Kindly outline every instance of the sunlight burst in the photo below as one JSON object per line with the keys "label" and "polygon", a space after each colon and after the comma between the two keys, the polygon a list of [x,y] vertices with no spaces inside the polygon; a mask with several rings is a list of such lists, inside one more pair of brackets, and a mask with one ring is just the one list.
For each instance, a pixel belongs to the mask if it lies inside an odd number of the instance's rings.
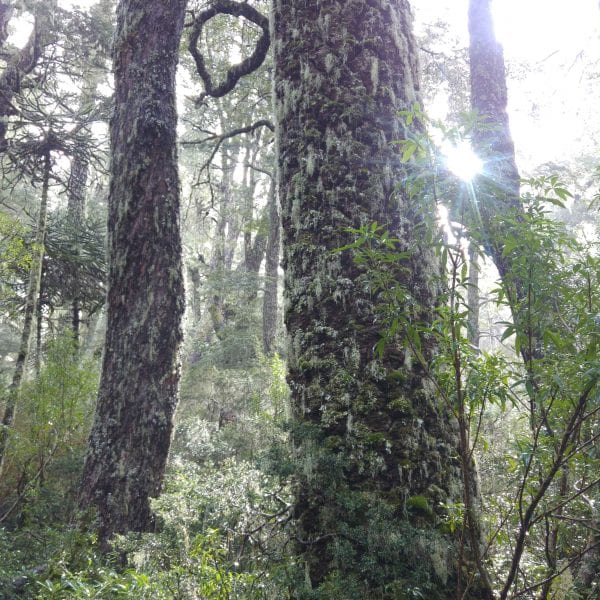
{"label": "sunlight burst", "polygon": [[465,141],[462,141],[457,144],[446,144],[442,149],[445,157],[447,168],[462,180],[468,182],[472,180],[477,174],[481,173],[483,167],[483,163],[479,157],[474,153],[469,143]]}

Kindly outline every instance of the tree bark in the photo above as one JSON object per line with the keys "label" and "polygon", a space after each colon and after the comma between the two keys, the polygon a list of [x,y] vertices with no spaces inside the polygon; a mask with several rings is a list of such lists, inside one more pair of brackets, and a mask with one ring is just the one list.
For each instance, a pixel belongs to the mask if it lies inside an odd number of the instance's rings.
{"label": "tree bark", "polygon": [[469,313],[467,327],[467,333],[468,339],[473,348],[478,350],[480,346],[480,308],[479,275],[480,266],[479,255],[479,249],[474,241],[469,245],[469,264],[468,279],[467,302]]}
{"label": "tree bark", "polygon": [[[402,241],[400,249],[409,252],[406,271],[396,284],[409,292],[402,318],[414,325],[431,322],[438,297],[441,270],[427,236],[435,220],[435,208],[424,197],[412,198],[400,183],[411,175],[410,167],[401,163],[398,147],[392,143],[407,137],[397,114],[419,100],[417,52],[407,0],[323,0],[317,1],[275,0],[273,18],[279,185],[281,202],[286,305],[285,320],[289,334],[289,378],[294,416],[293,437],[297,461],[294,514],[297,527],[297,548],[310,598],[343,598],[394,598],[420,591],[429,599],[490,598],[491,591],[461,575],[459,540],[433,523],[446,515],[440,504],[462,502],[462,486],[456,423],[436,396],[424,368],[406,338],[387,350],[380,360],[373,352],[379,337],[377,297],[369,291],[369,273],[353,261],[351,253],[334,251],[352,240],[346,228],[356,228],[377,221]],[[430,360],[436,351],[431,338],[423,340],[422,353]],[[294,593],[304,598],[301,584]],[[470,549],[463,546],[466,561]]]}
{"label": "tree bark", "polygon": [[[504,58],[502,47],[495,37],[491,12],[490,0],[470,0],[469,9],[469,27],[470,43],[469,50],[471,89],[471,105],[481,118],[483,126],[478,128],[475,139],[476,146],[482,160],[491,159],[485,166],[486,177],[494,184],[494,206],[500,205],[506,210],[510,208],[517,209],[521,208],[520,197],[520,181],[515,159],[514,144],[510,130],[507,106],[508,100]],[[485,214],[489,219],[495,213],[490,207],[490,214]]]}
{"label": "tree bark", "polygon": [[111,122],[111,179],[109,195],[109,270],[106,341],[98,401],[81,483],[80,509],[97,508],[99,538],[106,549],[113,533],[148,530],[153,522],[148,498],[159,495],[170,444],[179,378],[178,354],[184,299],[181,266],[181,243],[179,227],[179,184],[177,167],[176,132],[175,75],[186,0],[123,0],[118,4],[114,56],[115,84],[115,110]]}
{"label": "tree bark", "polygon": [[280,219],[274,180],[270,184],[268,204],[269,220],[269,232],[267,240],[265,263],[265,278],[262,313],[263,350],[266,355],[272,355],[275,350],[275,340],[277,331],[278,315],[278,289],[281,236],[280,231]]}

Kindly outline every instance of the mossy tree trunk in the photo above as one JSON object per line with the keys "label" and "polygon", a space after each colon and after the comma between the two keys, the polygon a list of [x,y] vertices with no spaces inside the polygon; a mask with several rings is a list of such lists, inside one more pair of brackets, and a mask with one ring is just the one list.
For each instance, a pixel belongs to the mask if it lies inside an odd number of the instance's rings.
{"label": "mossy tree trunk", "polygon": [[170,443],[179,377],[178,358],[184,297],[181,268],[181,244],[179,226],[179,187],[176,146],[175,73],[186,0],[123,0],[118,5],[114,57],[115,83],[115,110],[111,122],[111,179],[109,197],[109,270],[106,341],[98,401],[81,483],[80,507],[84,510],[91,506],[97,508],[99,536],[105,547],[113,532],[147,530],[153,523],[148,499],[159,495]]}
{"label": "mossy tree trunk", "polygon": [[278,309],[278,290],[279,276],[278,272],[280,259],[280,221],[277,198],[275,191],[275,184],[272,180],[269,190],[268,202],[269,228],[265,259],[265,279],[262,312],[262,326],[263,350],[266,355],[274,354],[276,347],[275,343],[279,316]]}
{"label": "mossy tree trunk", "polygon": [[[369,291],[369,274],[354,262],[351,253],[334,251],[351,240],[346,230],[377,221],[398,237],[409,254],[403,279],[397,282],[409,292],[404,318],[413,323],[430,322],[438,299],[440,269],[429,240],[436,208],[423,197],[410,198],[401,185],[411,174],[392,142],[407,137],[397,114],[419,100],[417,53],[409,4],[406,0],[310,0],[275,0],[273,28],[279,183],[281,201],[286,304],[285,319],[289,335],[289,376],[294,414],[293,433],[298,465],[295,477],[295,515],[299,561],[304,573],[294,592],[297,597],[324,598],[403,598],[419,592],[429,599],[487,598],[491,592],[479,585],[472,573],[461,573],[458,556],[469,557],[469,550],[439,525],[446,515],[440,504],[460,503],[462,492],[456,424],[439,401],[423,367],[402,339],[379,360],[374,353],[380,330],[376,308],[378,297]],[[431,339],[424,339],[422,351],[428,360],[436,353]]]}

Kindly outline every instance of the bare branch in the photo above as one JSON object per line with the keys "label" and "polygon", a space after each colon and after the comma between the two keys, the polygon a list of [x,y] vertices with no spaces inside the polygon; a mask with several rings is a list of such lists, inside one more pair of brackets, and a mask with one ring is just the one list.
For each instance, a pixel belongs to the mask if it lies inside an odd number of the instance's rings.
{"label": "bare branch", "polygon": [[[239,3],[232,0],[214,0],[210,8],[199,13],[196,17],[193,24],[188,47],[196,64],[197,71],[204,83],[205,91],[196,102],[201,103],[206,96],[217,98],[225,95],[234,88],[240,78],[253,72],[259,68],[265,59],[270,43],[269,20],[254,8],[246,3]],[[228,69],[225,80],[217,86],[214,85],[211,76],[206,67],[203,56],[198,49],[198,42],[205,23],[219,14],[224,14],[245,18],[259,26],[262,30],[262,34],[253,53],[240,63],[232,66]]]}
{"label": "bare branch", "polygon": [[210,141],[217,140],[208,159],[203,164],[200,169],[201,172],[208,168],[212,162],[222,143],[226,140],[236,136],[252,132],[261,127],[267,127],[272,131],[276,130],[272,122],[266,119],[261,119],[251,125],[234,129],[219,135],[210,136],[201,140],[183,141],[180,143],[183,145],[201,145]]}

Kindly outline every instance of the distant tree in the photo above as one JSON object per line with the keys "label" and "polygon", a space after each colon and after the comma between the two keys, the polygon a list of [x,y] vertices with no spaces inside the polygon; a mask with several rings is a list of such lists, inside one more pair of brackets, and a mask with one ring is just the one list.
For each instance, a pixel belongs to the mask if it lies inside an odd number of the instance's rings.
{"label": "distant tree", "polygon": [[113,533],[147,530],[153,523],[149,499],[159,494],[169,449],[179,380],[178,351],[181,339],[181,319],[184,305],[179,224],[179,186],[176,145],[175,73],[186,0],[167,2],[156,0],[122,0],[118,6],[114,48],[115,110],[111,123],[111,149],[108,233],[109,237],[109,266],[107,330],[99,396],[81,483],[80,506],[83,511],[92,506],[97,509],[99,538],[106,549]]}
{"label": "distant tree", "polygon": [[[83,277],[80,271],[82,236],[81,230],[86,218],[86,195],[91,163],[90,140],[91,136],[90,125],[94,118],[108,118],[104,111],[97,109],[99,86],[107,76],[110,40],[113,32],[112,18],[115,0],[102,0],[92,7],[90,17],[96,27],[91,27],[88,19],[81,23],[75,21],[71,27],[79,25],[85,33],[74,43],[73,54],[78,51],[81,55],[81,93],[78,99],[77,114],[80,120],[80,134],[72,154],[68,186],[68,229],[71,239],[72,267],[69,279],[71,325],[75,341],[79,341],[82,313]],[[78,61],[68,67],[75,70]]]}
{"label": "distant tree", "polygon": [[265,258],[265,286],[263,298],[263,351],[267,354],[272,354],[276,349],[276,336],[279,317],[278,304],[278,292],[281,232],[280,231],[280,219],[275,184],[272,180],[269,190],[268,205],[268,216],[269,230]]}
{"label": "distant tree", "polygon": [[[57,5],[55,0],[45,2],[34,2],[33,7],[34,22],[30,37],[22,49],[13,49],[9,52],[5,67],[0,76],[0,152],[5,151],[8,145],[6,137],[10,117],[20,113],[14,101],[16,95],[20,93],[27,75],[33,71],[41,57],[45,47],[52,39],[55,33],[54,20]],[[8,36],[8,28],[10,20],[15,16],[17,3],[2,1],[0,5],[0,47],[4,46]]]}
{"label": "distant tree", "polygon": [[[0,131],[0,156],[4,189],[18,185],[22,190],[29,184],[34,188],[41,187],[32,243],[32,260],[23,287],[27,288],[23,296],[23,318],[18,351],[4,406],[2,426],[0,433],[0,470],[2,469],[19,399],[20,390],[26,374],[34,332],[38,350],[34,353],[36,372],[40,370],[44,299],[58,295],[65,282],[65,270],[54,280],[55,288],[49,290],[45,277],[48,265],[47,239],[51,188],[66,184],[56,158],[68,156],[89,157],[89,135],[81,136],[91,112],[80,118],[70,110],[66,98],[59,96],[65,90],[60,88],[60,62],[56,58],[56,49],[65,38],[54,24],[56,2],[33,4],[35,19],[30,39],[21,51],[13,51],[10,55],[9,63],[0,77],[0,89],[5,89],[0,95],[0,115],[7,100],[11,108],[8,114],[20,116],[18,120],[3,119]],[[0,5],[0,22],[4,22],[17,9]],[[95,280],[102,278],[102,258],[95,257]],[[27,207],[19,207],[15,201],[12,207],[16,212],[27,213]],[[23,52],[28,56],[27,70],[23,70]],[[32,80],[25,87],[26,75]],[[84,266],[89,277],[89,262]],[[53,260],[54,267],[62,261]],[[16,56],[22,57],[13,65]],[[62,265],[69,264],[67,259]]]}
{"label": "distant tree", "polygon": [[[261,340],[259,295],[272,281],[273,267],[263,276],[261,268],[269,241],[277,231],[271,227],[268,193],[273,167],[269,61],[264,62],[269,43],[268,19],[259,10],[267,3],[259,2],[254,5],[228,0],[217,0],[195,14],[188,43],[195,73],[202,81],[204,90],[186,113],[188,126],[182,140],[186,157],[195,157],[197,180],[193,193],[196,204],[202,207],[195,224],[189,223],[196,231],[189,235],[191,245],[203,248],[195,254],[207,259],[192,261],[189,271],[191,281],[194,314],[200,317],[191,329],[190,342],[203,357],[217,366],[242,369],[255,365],[260,353]],[[233,55],[238,53],[243,57],[239,64],[231,65]],[[269,302],[267,312],[274,306]]]}
{"label": "distant tree", "polygon": [[[509,266],[503,252],[503,233],[499,220],[494,218],[499,212],[503,214],[522,212],[520,197],[520,180],[515,158],[514,142],[511,135],[507,107],[508,100],[503,49],[495,36],[490,4],[490,0],[470,0],[469,7],[469,61],[471,88],[471,108],[477,113],[479,120],[474,136],[475,149],[485,163],[485,175],[478,178],[481,185],[478,191],[486,196],[486,202],[481,202],[480,211],[485,236],[484,245],[488,246],[492,257],[506,286],[509,282],[505,276]],[[522,285],[518,282],[511,282],[517,290],[508,289],[509,294],[523,295]]]}

